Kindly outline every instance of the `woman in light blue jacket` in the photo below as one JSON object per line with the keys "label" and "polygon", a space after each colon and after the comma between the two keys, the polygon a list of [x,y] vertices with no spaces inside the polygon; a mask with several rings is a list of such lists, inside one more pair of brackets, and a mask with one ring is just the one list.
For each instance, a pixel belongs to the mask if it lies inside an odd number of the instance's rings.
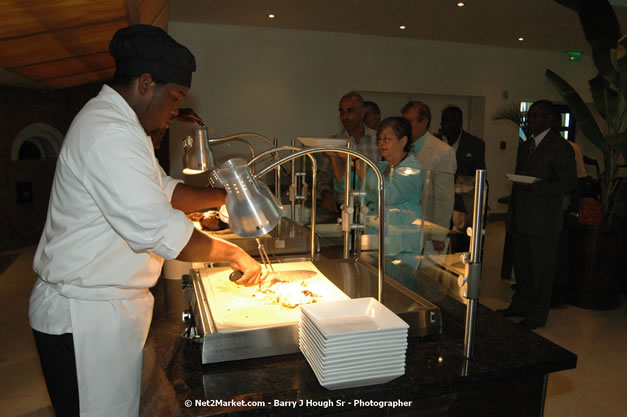
{"label": "woman in light blue jacket", "polygon": [[[421,204],[424,173],[422,166],[413,156],[411,152],[411,125],[404,117],[389,117],[382,121],[377,132],[377,145],[383,160],[376,163],[384,174],[385,190],[385,255],[399,257],[416,268],[421,249],[421,227],[422,211]],[[364,170],[357,168],[359,176],[356,180],[355,189],[362,189],[362,180],[365,185],[363,188],[366,193],[364,203],[368,207],[366,221],[367,225],[366,234],[376,233],[376,216],[378,192],[376,176],[372,170],[368,170],[363,181]],[[342,167],[338,163],[334,164],[336,176],[336,191],[343,192],[344,188],[344,177]]]}

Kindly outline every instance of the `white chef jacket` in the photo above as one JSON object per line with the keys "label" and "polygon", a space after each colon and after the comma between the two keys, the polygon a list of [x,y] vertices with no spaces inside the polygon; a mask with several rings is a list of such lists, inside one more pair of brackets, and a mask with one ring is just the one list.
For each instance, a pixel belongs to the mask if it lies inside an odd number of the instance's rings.
{"label": "white chef jacket", "polygon": [[[31,295],[29,313],[31,328],[50,334],[73,333],[76,354],[81,416],[137,416],[141,371],[141,354],[152,315],[153,300],[148,290],[157,281],[164,258],[171,259],[176,257],[191,237],[194,225],[182,212],[172,208],[170,200],[178,181],[166,176],[155,157],[150,137],[146,135],[133,110],[118,92],[105,85],[97,96],[88,102],[75,118],[65,138],[57,163],[45,227],[34,258],[34,270],[39,276]],[[127,380],[122,382],[114,381],[115,377]],[[107,401],[106,390],[112,390]]]}

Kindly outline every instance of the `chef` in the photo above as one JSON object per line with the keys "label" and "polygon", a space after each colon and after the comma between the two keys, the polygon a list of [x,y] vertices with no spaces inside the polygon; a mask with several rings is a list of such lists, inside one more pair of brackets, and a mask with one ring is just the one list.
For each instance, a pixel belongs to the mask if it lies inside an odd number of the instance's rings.
{"label": "chef", "polygon": [[150,135],[169,126],[177,115],[179,103],[189,91],[196,60],[188,49],[179,44],[160,28],[135,24],[116,32],[108,47],[116,65],[115,78],[78,112],[67,133],[57,163],[45,227],[34,258],[34,269],[38,277],[31,294],[29,315],[47,387],[57,416],[121,417],[138,415],[143,348],[152,316],[153,298],[149,290],[157,281],[164,259],[178,259],[184,261],[225,261],[244,273],[237,283],[252,285],[262,280],[260,265],[239,247],[196,231],[183,212],[220,205],[224,200],[224,191],[191,187],[166,176],[155,158]]}

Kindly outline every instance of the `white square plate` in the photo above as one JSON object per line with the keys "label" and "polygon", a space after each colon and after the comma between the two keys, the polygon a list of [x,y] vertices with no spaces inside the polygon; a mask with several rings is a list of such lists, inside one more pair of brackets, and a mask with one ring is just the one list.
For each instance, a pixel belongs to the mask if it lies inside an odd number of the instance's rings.
{"label": "white square plate", "polygon": [[383,340],[353,341],[339,345],[326,345],[321,337],[309,328],[307,324],[302,321],[299,334],[301,338],[319,351],[321,355],[331,357],[342,356],[348,353],[363,354],[365,355],[374,353],[383,354],[390,351],[396,351],[402,348],[406,349],[408,344],[406,336]]}
{"label": "white square plate", "polygon": [[352,299],[316,304],[302,305],[301,309],[326,339],[360,334],[364,335],[368,333],[380,333],[385,330],[406,329],[410,326],[386,307],[372,297]]}
{"label": "white square plate", "polygon": [[513,174],[506,174],[506,177],[512,182],[516,183],[529,184],[537,182],[541,180],[540,178],[529,176]]}
{"label": "white square plate", "polygon": [[[343,377],[325,378],[315,366],[310,366],[321,386],[331,390],[380,384],[385,383],[405,374],[405,368],[390,369],[383,373],[374,372],[370,373],[363,373],[358,375]],[[303,352],[311,365],[311,363],[304,352]]]}
{"label": "white square plate", "polygon": [[396,374],[384,376],[374,376],[356,380],[352,379],[342,381],[324,382],[320,382],[322,386],[330,390],[342,389],[374,385],[383,384],[388,382],[401,376],[405,374],[404,370]]}
{"label": "white square plate", "polygon": [[402,346],[389,351],[381,352],[353,353],[348,351],[340,355],[326,355],[318,350],[316,346],[306,339],[299,338],[299,347],[304,347],[317,359],[321,367],[327,368],[332,368],[368,365],[375,365],[381,362],[390,364],[393,363],[403,364],[405,360],[407,348]]}
{"label": "white square plate", "polygon": [[309,329],[304,326],[301,326],[300,333],[301,337],[309,343],[325,356],[340,355],[344,352],[357,352],[361,353],[378,352],[385,352],[391,350],[397,350],[401,348],[407,348],[407,337],[403,336],[393,339],[377,341],[356,341],[352,343],[339,346],[333,346],[325,345],[321,338]]}
{"label": "white square plate", "polygon": [[307,349],[303,349],[303,354],[312,368],[319,381],[325,381],[355,379],[360,379],[373,376],[381,376],[393,374],[404,373],[405,367],[405,363],[382,363],[367,367],[363,366],[359,367],[348,367],[332,369],[323,368],[313,355]]}
{"label": "white square plate", "polygon": [[299,323],[309,328],[315,335],[320,337],[325,346],[330,347],[337,347],[349,344],[376,342],[381,342],[387,340],[392,340],[402,338],[407,338],[408,332],[408,328],[395,328],[364,332],[350,333],[343,334],[332,337],[325,336],[314,321],[309,318],[302,310]]}
{"label": "white square plate", "polygon": [[347,139],[327,138],[309,138],[299,137],[298,140],[304,145],[308,147],[331,146],[342,147],[346,147],[347,143]]}
{"label": "white square plate", "polygon": [[401,347],[383,352],[357,353],[346,352],[342,355],[324,355],[313,345],[308,340],[299,339],[299,346],[304,346],[313,355],[318,359],[322,367],[326,368],[351,367],[366,366],[375,365],[381,363],[404,363],[406,356],[406,347]]}

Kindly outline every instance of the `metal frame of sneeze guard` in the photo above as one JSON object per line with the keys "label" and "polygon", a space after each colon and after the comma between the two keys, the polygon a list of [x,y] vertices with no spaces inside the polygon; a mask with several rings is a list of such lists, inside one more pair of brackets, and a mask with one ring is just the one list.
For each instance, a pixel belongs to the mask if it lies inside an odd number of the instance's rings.
{"label": "metal frame of sneeze guard", "polygon": [[[258,173],[253,176],[259,178],[271,170],[285,163],[305,155],[328,152],[337,152],[349,156],[354,156],[363,161],[374,171],[377,177],[378,189],[378,221],[379,231],[378,235],[379,239],[378,252],[378,301],[383,303],[384,260],[383,261],[384,247],[384,187],[383,174],[377,165],[364,154],[348,148],[332,146],[322,146],[318,147],[313,147],[299,150],[272,163]],[[283,150],[288,150],[292,151],[296,148],[289,146],[284,146],[262,152],[250,161],[249,165],[253,164],[259,159],[269,154]],[[312,227],[311,234],[313,239],[315,228],[315,209],[312,209]],[[315,200],[312,200],[312,207],[315,206]],[[347,171],[350,167],[350,163],[347,163]],[[349,174],[347,177],[347,184],[350,177]]]}
{"label": "metal frame of sneeze guard", "polygon": [[486,199],[486,170],[477,170],[475,174],[475,184],[473,217],[472,226],[467,232],[470,237],[470,251],[461,255],[462,261],[465,266],[465,270],[464,274],[459,276],[458,283],[460,287],[465,286],[464,298],[468,299],[466,315],[464,345],[464,358],[468,359],[472,358],[474,351],[474,342],[476,318],[480,289],[482,244],[485,230],[484,218]]}
{"label": "metal frame of sneeze guard", "polygon": [[[251,132],[244,132],[222,137],[210,138],[208,134],[208,127],[202,122],[192,127],[194,137],[198,139],[200,146],[206,145],[208,148],[212,145],[216,145],[233,141],[238,141],[244,143],[247,147],[251,155],[251,158],[255,158],[255,152],[250,142],[243,138],[245,137],[255,138],[261,140],[275,149],[278,144],[278,140],[276,138],[272,139],[260,134]],[[275,185],[277,197],[280,197],[280,175],[278,169],[275,173]],[[194,141],[193,136],[188,136],[182,140],[185,148],[186,149],[191,146]],[[209,148],[207,157],[215,165],[215,161],[212,153]],[[205,172],[200,170],[199,172],[189,173],[190,174]],[[211,170],[217,167],[212,165]],[[254,166],[252,169],[252,174],[254,174]],[[184,163],[184,168],[187,169],[187,168]]]}
{"label": "metal frame of sneeze guard", "polygon": [[[251,167],[251,172],[255,164],[261,159],[270,154],[276,155],[278,160],[278,153],[282,151],[292,151],[294,156],[294,152],[302,150],[302,148],[291,146],[282,146],[265,151],[248,161],[247,165]],[[315,255],[315,224],[316,212],[315,203],[312,203],[311,218],[310,249],[310,254],[312,261]],[[300,155],[299,157],[308,156],[312,164],[312,187],[311,194],[312,202],[316,201],[317,168],[317,163],[313,155],[310,154],[306,155]],[[275,161],[272,166],[268,166],[258,173],[252,175],[256,179],[260,178],[271,170],[280,166],[284,162],[283,160]],[[292,164],[292,179],[294,179],[294,164]],[[294,210],[292,210],[292,220],[294,220]],[[287,159],[292,161],[297,157],[289,159]]]}

